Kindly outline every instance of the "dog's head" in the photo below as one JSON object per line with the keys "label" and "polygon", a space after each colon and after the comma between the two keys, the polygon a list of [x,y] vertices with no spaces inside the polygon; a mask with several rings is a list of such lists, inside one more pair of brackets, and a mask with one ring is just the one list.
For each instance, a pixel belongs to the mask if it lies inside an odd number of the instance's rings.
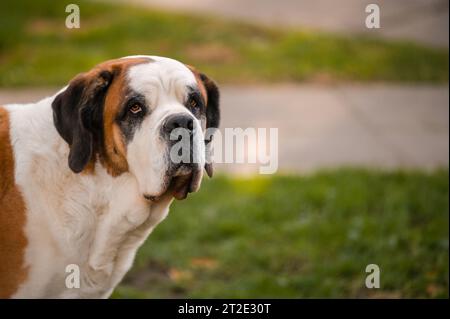
{"label": "dog's head", "polygon": [[133,56],[105,62],[92,69],[75,77],[64,90],[57,95],[52,105],[55,125],[58,132],[70,147],[68,162],[70,169],[76,173],[92,170],[97,161],[106,168],[109,174],[116,176],[129,171],[137,180],[140,192],[148,199],[155,200],[168,192],[178,199],[184,199],[189,192],[196,191],[199,187],[205,166],[208,175],[212,174],[211,164],[205,162],[205,130],[209,128],[217,128],[219,124],[219,92],[215,83],[206,76],[193,68],[171,59],[152,56]]}

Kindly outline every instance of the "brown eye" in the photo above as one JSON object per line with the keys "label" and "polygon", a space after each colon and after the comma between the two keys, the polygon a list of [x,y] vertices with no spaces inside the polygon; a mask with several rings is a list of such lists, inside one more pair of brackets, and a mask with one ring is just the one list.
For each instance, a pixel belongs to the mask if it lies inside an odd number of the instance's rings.
{"label": "brown eye", "polygon": [[197,107],[197,101],[194,99],[190,99],[189,104],[190,106],[194,108],[195,107]]}
{"label": "brown eye", "polygon": [[129,110],[132,114],[137,114],[141,112],[142,111],[142,107],[138,104],[134,104]]}

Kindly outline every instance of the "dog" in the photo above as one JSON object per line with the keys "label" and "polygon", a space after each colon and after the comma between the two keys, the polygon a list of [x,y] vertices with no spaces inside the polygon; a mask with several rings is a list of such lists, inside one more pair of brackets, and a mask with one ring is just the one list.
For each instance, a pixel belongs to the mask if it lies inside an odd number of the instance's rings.
{"label": "dog", "polygon": [[[68,85],[54,95],[32,104],[11,104],[0,107],[0,298],[108,298],[132,265],[136,252],[152,231],[167,216],[172,199],[184,199],[188,194],[199,189],[205,167],[208,175],[212,176],[212,165],[207,160],[208,141],[205,137],[205,130],[218,127],[220,118],[218,88],[214,81],[190,66],[169,58],[153,56],[130,56],[104,62],[72,79]],[[175,142],[169,136],[176,127],[188,131],[193,145],[189,148],[190,158],[197,157],[197,162],[173,163],[168,153]],[[68,268],[75,266],[79,273],[79,284],[67,285]]]}

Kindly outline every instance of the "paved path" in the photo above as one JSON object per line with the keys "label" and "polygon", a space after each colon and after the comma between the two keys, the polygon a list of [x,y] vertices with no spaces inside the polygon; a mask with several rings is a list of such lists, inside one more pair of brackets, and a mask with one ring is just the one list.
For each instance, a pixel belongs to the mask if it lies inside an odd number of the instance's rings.
{"label": "paved path", "polygon": [[[222,127],[279,127],[279,168],[283,171],[307,172],[318,169],[352,165],[381,168],[425,168],[448,167],[449,159],[449,98],[448,87],[385,85],[346,85],[341,86],[287,85],[248,87],[222,87]],[[57,90],[0,90],[0,103],[33,101],[56,91]],[[255,173],[259,166],[242,164],[230,165],[221,164],[219,168],[226,171],[236,173]]]}
{"label": "paved path", "polygon": [[[225,17],[251,21],[271,25],[294,27],[304,27],[332,32],[340,32],[346,34],[365,33],[389,38],[406,39],[441,47],[448,47],[449,41],[449,7],[448,0],[276,0],[170,0],[126,0],[127,3],[133,2],[149,6],[157,6],[185,12],[206,13]],[[365,29],[365,19],[367,15],[365,9],[368,3],[375,3],[380,6],[381,16],[381,29]]]}

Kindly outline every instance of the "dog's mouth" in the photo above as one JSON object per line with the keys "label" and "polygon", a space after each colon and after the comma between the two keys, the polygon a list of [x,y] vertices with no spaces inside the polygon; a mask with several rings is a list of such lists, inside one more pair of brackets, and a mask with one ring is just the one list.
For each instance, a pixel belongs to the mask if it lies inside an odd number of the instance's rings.
{"label": "dog's mouth", "polygon": [[182,167],[180,174],[174,175],[171,179],[168,189],[176,199],[181,200],[186,198],[189,193],[195,192],[199,189],[201,178],[201,170],[195,167]]}
{"label": "dog's mouth", "polygon": [[145,199],[155,202],[167,197],[167,195],[172,196],[178,200],[182,200],[186,198],[189,193],[195,192],[199,189],[201,181],[202,175],[202,170],[195,166],[189,165],[181,165],[175,169],[171,169],[172,173],[168,173],[166,179],[166,189],[161,195],[155,196],[144,195]]}

